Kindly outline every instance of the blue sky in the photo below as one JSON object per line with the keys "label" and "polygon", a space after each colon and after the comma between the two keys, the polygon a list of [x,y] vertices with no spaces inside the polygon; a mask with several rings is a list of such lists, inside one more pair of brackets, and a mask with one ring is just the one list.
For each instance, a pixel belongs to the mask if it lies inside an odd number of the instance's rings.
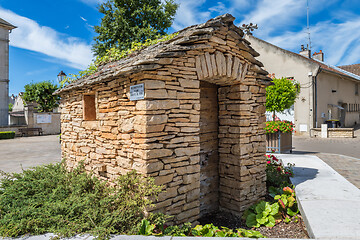
{"label": "blue sky", "polygon": [[[105,0],[38,0],[34,1],[22,0],[0,0],[0,17],[18,27],[10,35],[10,94],[16,94],[23,90],[23,86],[28,83],[49,80],[56,82],[56,76],[62,70],[67,74],[77,72],[86,68],[92,59],[91,45],[95,34],[93,30],[93,25],[99,25],[102,16],[97,10],[97,5]],[[301,44],[307,44],[306,23],[306,0],[225,0],[221,1],[201,0],[176,0],[180,5],[173,25],[169,32],[173,32],[188,26],[206,21],[211,18],[224,13],[230,13],[236,18],[235,24],[239,24],[252,22],[258,24],[259,29],[255,30],[254,35],[288,50],[299,52]],[[342,65],[360,63],[360,0],[309,0],[310,14],[310,28],[313,52],[323,50],[326,62],[335,65]]]}

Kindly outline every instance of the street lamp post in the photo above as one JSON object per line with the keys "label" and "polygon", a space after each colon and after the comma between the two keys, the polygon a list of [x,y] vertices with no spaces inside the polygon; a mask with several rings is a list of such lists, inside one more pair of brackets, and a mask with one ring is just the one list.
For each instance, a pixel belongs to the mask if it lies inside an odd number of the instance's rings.
{"label": "street lamp post", "polygon": [[61,83],[67,75],[62,71],[57,75],[58,82]]}

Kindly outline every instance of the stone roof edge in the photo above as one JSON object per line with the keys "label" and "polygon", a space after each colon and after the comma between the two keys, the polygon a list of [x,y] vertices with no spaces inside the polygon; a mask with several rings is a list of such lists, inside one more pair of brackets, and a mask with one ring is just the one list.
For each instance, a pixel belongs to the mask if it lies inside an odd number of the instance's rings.
{"label": "stone roof edge", "polygon": [[[230,14],[225,14],[211,19],[204,23],[190,26],[179,31],[177,36],[167,41],[161,42],[143,49],[138,52],[118,61],[109,63],[101,66],[97,72],[89,76],[80,79],[75,82],[70,84],[63,88],[56,91],[54,94],[60,94],[69,90],[76,89],[99,82],[109,81],[119,77],[125,77],[131,74],[146,70],[155,70],[161,67],[162,64],[168,64],[166,59],[174,57],[179,57],[184,55],[187,50],[196,50],[209,48],[212,46],[207,44],[187,45],[179,45],[182,43],[199,41],[203,36],[204,40],[213,36],[212,33],[216,31],[223,23],[228,24],[230,29],[237,33],[248,46],[248,49],[243,49],[255,57],[260,55],[250,46],[250,42],[243,38],[244,34],[241,29],[234,25],[233,22],[235,18]],[[263,75],[268,72],[260,68],[264,65],[254,58],[253,62],[256,67],[255,71],[258,75],[258,78],[265,83],[271,79]],[[200,37],[198,39],[192,40],[197,37]],[[151,57],[144,58],[149,55]]]}

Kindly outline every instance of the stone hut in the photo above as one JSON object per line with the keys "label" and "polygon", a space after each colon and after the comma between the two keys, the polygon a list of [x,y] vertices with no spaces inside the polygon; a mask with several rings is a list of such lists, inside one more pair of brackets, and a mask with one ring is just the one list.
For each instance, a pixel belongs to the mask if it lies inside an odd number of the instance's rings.
{"label": "stone hut", "polygon": [[165,185],[165,191],[160,194],[154,211],[162,211],[174,216],[173,223],[193,222],[203,215],[219,209],[225,211],[240,214],[253,203],[264,197],[266,189],[265,182],[265,133],[263,129],[265,120],[265,88],[269,83],[266,71],[262,70],[262,64],[253,57],[259,56],[243,37],[243,32],[233,24],[234,17],[226,14],[210,20],[206,23],[192,26],[179,31],[177,36],[170,40],[148,47],[129,57],[100,67],[97,73],[79,80],[58,91],[61,98],[61,110],[62,154],[70,168],[85,160],[86,169],[93,172],[103,179],[112,180],[133,169],[145,175],[154,177],[157,184]]}

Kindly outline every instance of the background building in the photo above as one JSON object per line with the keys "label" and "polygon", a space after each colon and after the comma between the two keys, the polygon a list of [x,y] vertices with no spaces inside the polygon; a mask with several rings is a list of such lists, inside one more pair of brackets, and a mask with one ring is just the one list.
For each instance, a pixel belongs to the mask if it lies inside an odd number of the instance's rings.
{"label": "background building", "polygon": [[339,120],[342,127],[350,127],[360,123],[360,97],[359,92],[360,76],[337,67],[324,63],[324,53],[321,51],[312,55],[310,51],[302,46],[302,50],[299,54],[288,51],[253,36],[246,35],[246,39],[251,42],[251,46],[261,55],[257,58],[264,64],[264,68],[270,73],[274,73],[277,78],[283,77],[292,78],[299,82],[301,87],[299,96],[294,106],[294,110],[286,118],[295,122],[295,127],[296,135],[310,135],[310,129],[319,127],[328,120],[333,119]]}
{"label": "background building", "polygon": [[9,34],[13,28],[17,28],[4,20],[0,18],[0,126],[8,126],[8,116],[9,94]]}

